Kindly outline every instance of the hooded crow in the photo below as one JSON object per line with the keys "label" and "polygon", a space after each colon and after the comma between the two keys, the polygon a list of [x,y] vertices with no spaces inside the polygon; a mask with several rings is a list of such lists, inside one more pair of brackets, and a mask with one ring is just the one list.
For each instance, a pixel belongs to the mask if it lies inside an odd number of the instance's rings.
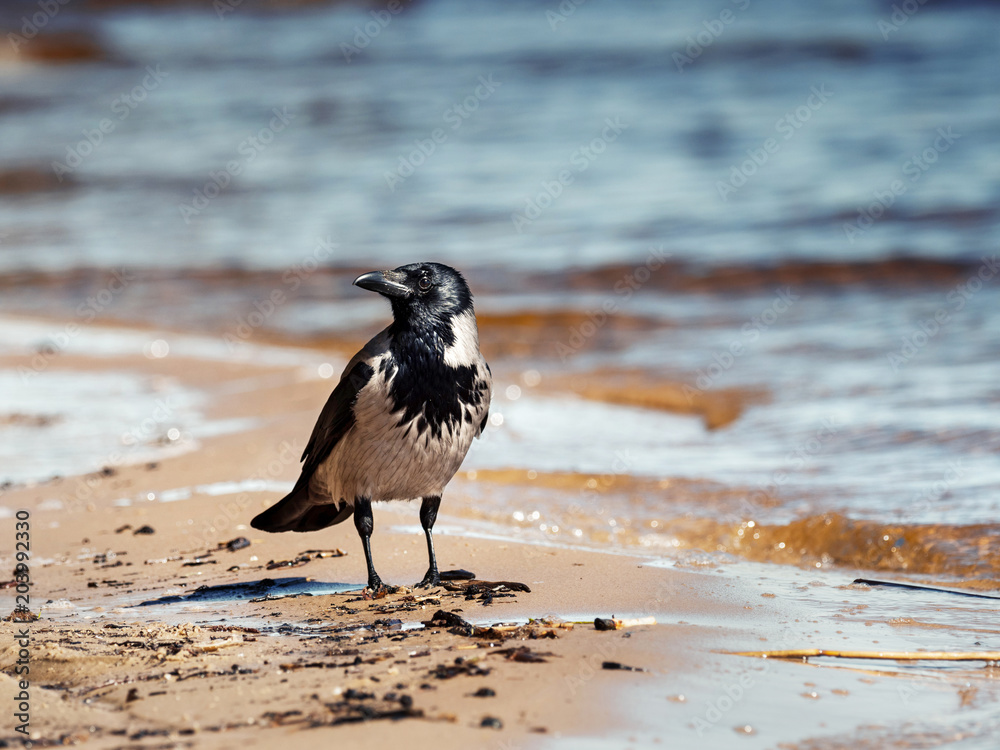
{"label": "hooded crow", "polygon": [[394,320],[351,359],[322,411],[303,454],[303,470],[291,493],[251,521],[253,528],[271,532],[312,531],[343,522],[352,515],[366,556],[369,589],[376,591],[384,586],[372,563],[370,540],[373,528],[372,502],[421,498],[420,519],[427,541],[429,569],[418,587],[440,584],[432,534],[444,487],[457,472],[473,441],[487,424],[492,385],[491,372],[481,353],[471,291],[462,275],[453,268],[437,263],[420,263],[360,275],[353,284],[389,298]]}

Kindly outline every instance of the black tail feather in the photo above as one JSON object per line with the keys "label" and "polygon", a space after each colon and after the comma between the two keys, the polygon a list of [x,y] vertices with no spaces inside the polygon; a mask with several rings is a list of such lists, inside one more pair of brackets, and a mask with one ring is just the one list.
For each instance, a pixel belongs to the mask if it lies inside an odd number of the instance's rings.
{"label": "black tail feather", "polygon": [[300,532],[314,531],[338,524],[352,516],[354,509],[351,505],[328,504],[324,505],[314,506],[302,516],[293,531]]}
{"label": "black tail feather", "polygon": [[251,524],[253,528],[274,533],[289,531],[301,532],[318,530],[342,522],[353,514],[353,506],[339,503],[317,504],[311,497],[308,482],[300,481],[288,495],[252,519]]}

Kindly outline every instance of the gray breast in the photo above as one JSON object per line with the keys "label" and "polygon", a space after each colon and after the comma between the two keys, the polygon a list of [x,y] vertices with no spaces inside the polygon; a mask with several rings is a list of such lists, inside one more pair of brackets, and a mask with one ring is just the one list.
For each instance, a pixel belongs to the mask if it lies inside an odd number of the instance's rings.
{"label": "gray breast", "polygon": [[371,361],[376,374],[360,392],[354,408],[355,423],[316,472],[313,479],[314,492],[338,501],[342,499],[351,505],[359,495],[375,500],[414,499],[440,494],[459,468],[490,406],[488,391],[478,405],[464,406],[472,418],[445,425],[439,436],[426,429],[427,421],[421,413],[403,422],[404,411],[390,411],[389,390],[396,372],[379,366],[385,353]]}

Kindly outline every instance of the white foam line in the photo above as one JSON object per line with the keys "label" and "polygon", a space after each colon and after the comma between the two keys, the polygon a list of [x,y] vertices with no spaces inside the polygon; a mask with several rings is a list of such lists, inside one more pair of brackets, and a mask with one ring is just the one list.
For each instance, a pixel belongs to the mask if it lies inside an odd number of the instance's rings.
{"label": "white foam line", "polygon": [[120,498],[113,503],[119,507],[127,507],[138,501],[175,502],[191,498],[195,494],[218,496],[236,494],[244,492],[268,492],[287,493],[293,488],[294,483],[290,481],[249,479],[238,481],[234,480],[196,485],[192,487],[178,487],[142,495],[134,499],[128,498]]}
{"label": "white foam line", "polygon": [[213,337],[155,331],[104,328],[92,325],[84,326],[70,321],[65,323],[4,315],[0,315],[0,354],[32,355],[36,353],[40,345],[51,345],[61,353],[94,357],[141,356],[150,357],[152,342],[163,339],[168,345],[167,356],[229,362],[249,362],[259,365],[282,365],[306,367],[308,372],[318,374],[318,365],[330,359],[321,353],[305,348],[271,346],[245,342],[233,347],[220,337]]}
{"label": "white foam line", "polygon": [[289,492],[295,484],[289,481],[283,481],[252,479],[238,481],[228,481],[199,485],[194,488],[197,493],[215,496],[245,492]]}

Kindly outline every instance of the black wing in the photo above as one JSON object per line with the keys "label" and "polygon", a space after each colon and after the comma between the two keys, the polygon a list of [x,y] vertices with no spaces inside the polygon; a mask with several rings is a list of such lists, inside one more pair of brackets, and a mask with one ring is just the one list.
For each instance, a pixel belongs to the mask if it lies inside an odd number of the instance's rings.
{"label": "black wing", "polygon": [[483,392],[483,396],[486,404],[486,408],[480,425],[477,433],[477,437],[481,436],[487,425],[489,418],[489,410],[491,402],[492,390],[492,375],[490,367],[483,357],[480,361],[485,368],[486,376],[480,382],[480,386]]}
{"label": "black wing", "polygon": [[309,441],[302,455],[303,466],[302,473],[303,478],[311,477],[314,472],[326,459],[337,444],[354,424],[354,414],[353,410],[359,391],[373,378],[374,370],[366,361],[356,361],[345,373],[331,394],[319,416]]}
{"label": "black wing", "polygon": [[353,407],[359,392],[372,377],[374,370],[366,361],[352,361],[321,412],[302,457],[305,463],[298,480],[290,493],[268,509],[256,516],[250,523],[253,528],[273,532],[317,530],[344,520],[353,512],[353,505],[341,505],[337,502],[317,505],[311,496],[310,481],[315,470],[328,456],[354,423]]}

